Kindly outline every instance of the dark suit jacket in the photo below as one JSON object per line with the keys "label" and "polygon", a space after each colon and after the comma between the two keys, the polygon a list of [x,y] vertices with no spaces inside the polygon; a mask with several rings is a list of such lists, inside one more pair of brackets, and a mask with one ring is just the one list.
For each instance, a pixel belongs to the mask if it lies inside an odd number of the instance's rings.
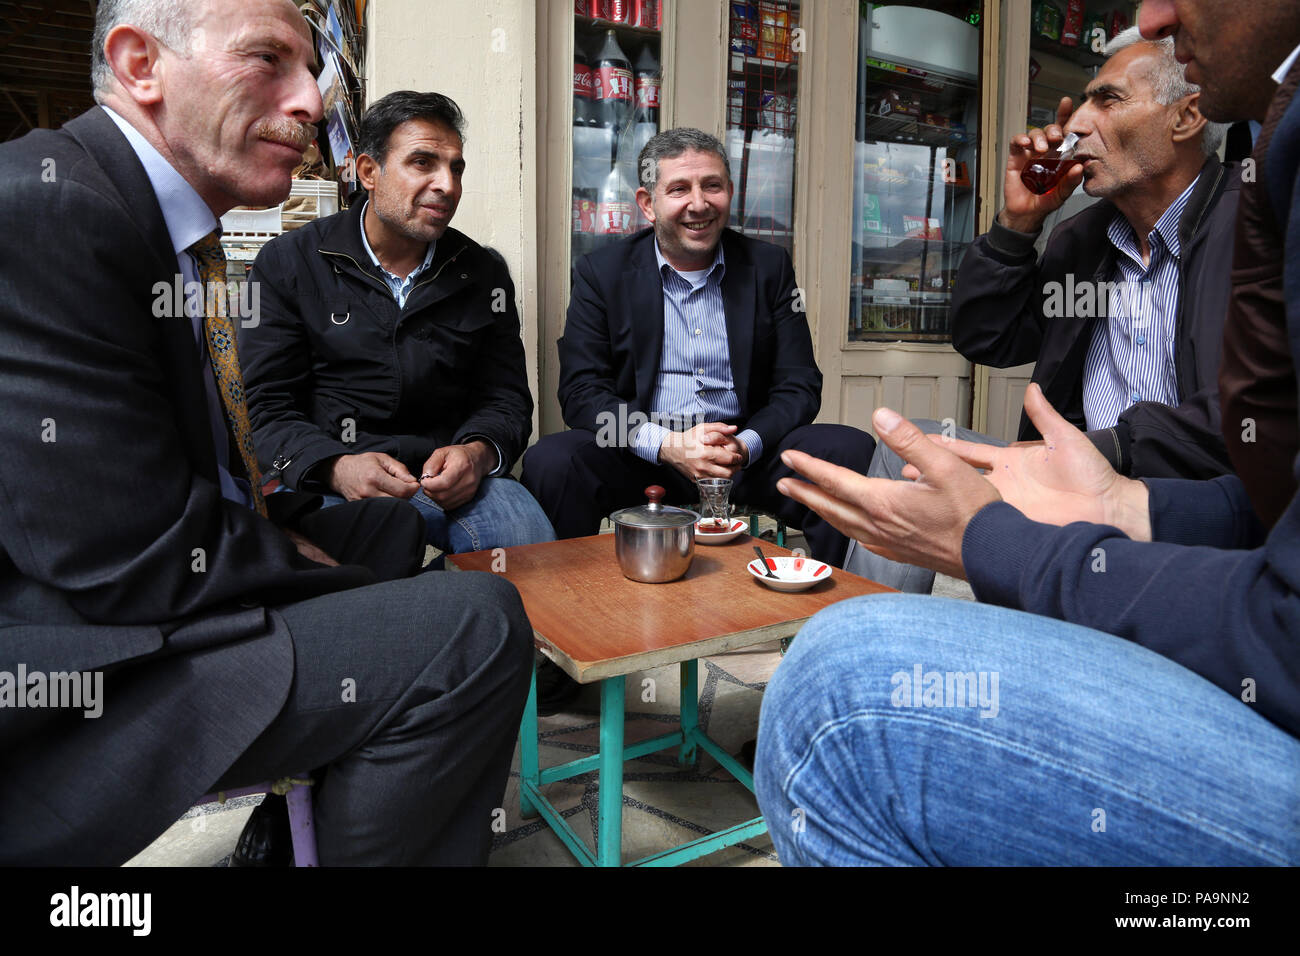
{"label": "dark suit jacket", "polygon": [[[653,230],[649,229],[583,257],[575,266],[572,292],[564,333],[558,343],[561,372],[558,394],[568,426],[599,432],[602,421],[623,422],[637,411],[648,416],[658,374],[664,335],[663,291],[655,254]],[[757,431],[767,453],[792,429],[811,423],[819,410],[822,378],[815,362],[811,338],[790,256],[782,248],[726,230],[721,234],[726,268],[721,284],[733,377],[742,415],[734,424]]]}
{"label": "dark suit jacket", "polygon": [[1219,374],[1226,448],[1264,526],[1271,527],[1286,508],[1298,486],[1292,470],[1295,451],[1300,448],[1300,424],[1297,417],[1297,378],[1287,342],[1283,254],[1287,207],[1274,204],[1270,193],[1270,145],[1300,85],[1300,67],[1293,67],[1270,104],[1254,152],[1260,177],[1243,191],[1235,238],[1232,272],[1233,294],[1223,336],[1223,360]]}
{"label": "dark suit jacket", "polygon": [[37,131],[0,147],[0,362],[0,618],[0,671],[105,671],[103,713],[97,720],[64,710],[0,709],[0,863],[119,863],[145,846],[213,784],[281,710],[293,675],[293,648],[283,623],[265,607],[370,582],[373,575],[360,567],[325,568],[302,559],[286,536],[253,512],[221,497],[196,347],[187,317],[154,318],[155,283],[171,284],[179,271],[157,200],[143,168],[110,117],[96,107],[56,131]]}

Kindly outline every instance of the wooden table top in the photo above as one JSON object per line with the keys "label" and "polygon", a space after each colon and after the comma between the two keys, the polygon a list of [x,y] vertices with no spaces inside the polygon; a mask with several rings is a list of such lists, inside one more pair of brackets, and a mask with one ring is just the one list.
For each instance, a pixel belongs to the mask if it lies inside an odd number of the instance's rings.
{"label": "wooden table top", "polygon": [[[780,593],[762,585],[745,569],[757,542],[769,557],[790,555],[792,551],[743,535],[725,545],[697,546],[688,574],[672,583],[648,584],[625,579],[616,561],[613,533],[504,549],[505,569],[499,570],[519,591],[534,631],[538,648],[576,680],[586,683],[793,636],[807,619],[826,606],[848,598],[891,591],[887,587],[835,568],[830,580],[798,593]],[[447,555],[448,563],[462,570],[493,571],[493,551]]]}

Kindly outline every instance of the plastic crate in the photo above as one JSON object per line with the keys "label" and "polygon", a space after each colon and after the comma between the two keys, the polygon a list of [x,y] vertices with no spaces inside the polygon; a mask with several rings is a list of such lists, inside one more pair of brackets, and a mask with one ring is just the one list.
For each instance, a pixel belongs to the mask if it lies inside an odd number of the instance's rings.
{"label": "plastic crate", "polygon": [[281,215],[282,205],[262,210],[232,209],[221,217],[223,240],[234,242],[253,240],[264,240],[280,234],[283,230]]}
{"label": "plastic crate", "polygon": [[224,240],[232,243],[254,240],[264,241],[307,222],[337,213],[339,204],[337,183],[327,180],[293,180],[290,196],[310,200],[305,203],[299,203],[294,210],[285,212],[285,204],[263,210],[233,209],[221,217]]}
{"label": "plastic crate", "polygon": [[281,219],[283,230],[292,229],[318,218],[323,218],[337,212],[339,203],[337,182],[329,180],[294,180],[291,186],[291,198],[304,199],[309,201],[297,204],[294,210],[286,210],[282,207]]}

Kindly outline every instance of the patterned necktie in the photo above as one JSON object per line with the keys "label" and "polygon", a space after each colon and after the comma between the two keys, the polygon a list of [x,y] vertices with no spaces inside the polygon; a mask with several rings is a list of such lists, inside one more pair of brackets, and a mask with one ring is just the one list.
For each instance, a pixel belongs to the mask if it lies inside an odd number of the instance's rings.
{"label": "patterned necktie", "polygon": [[261,476],[254,448],[233,324],[228,314],[226,258],[220,244],[218,228],[187,249],[197,258],[205,305],[204,331],[214,376],[228,422],[249,478],[254,509],[264,517],[268,514],[261,490]]}

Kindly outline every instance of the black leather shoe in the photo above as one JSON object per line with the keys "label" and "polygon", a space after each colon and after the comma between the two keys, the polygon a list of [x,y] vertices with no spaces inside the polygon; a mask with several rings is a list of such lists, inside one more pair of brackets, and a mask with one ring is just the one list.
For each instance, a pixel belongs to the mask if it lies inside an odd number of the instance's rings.
{"label": "black leather shoe", "polygon": [[753,773],[756,750],[756,739],[752,739],[744,743],[736,756],[741,765],[751,773]]}
{"label": "black leather shoe", "polygon": [[572,702],[581,690],[582,685],[571,678],[549,659],[540,661],[537,670],[537,708],[539,716],[550,716],[563,711],[568,704]]}
{"label": "black leather shoe", "polygon": [[229,867],[287,867],[293,864],[292,839],[286,797],[268,793],[264,800],[253,811],[241,832],[236,848],[230,860]]}

